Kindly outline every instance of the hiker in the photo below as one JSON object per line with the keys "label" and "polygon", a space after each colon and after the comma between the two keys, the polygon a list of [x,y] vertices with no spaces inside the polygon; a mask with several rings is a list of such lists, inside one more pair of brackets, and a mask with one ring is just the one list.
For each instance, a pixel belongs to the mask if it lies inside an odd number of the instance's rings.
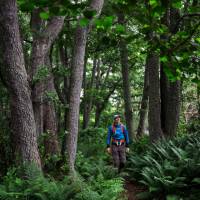
{"label": "hiker", "polygon": [[[112,125],[108,127],[107,144],[107,152],[110,154],[112,154],[114,165],[118,170],[118,173],[124,167],[126,160],[126,152],[129,152],[129,147],[128,149],[129,141],[128,132],[125,126],[121,123],[121,119],[120,115],[114,115],[113,121],[114,120]],[[111,148],[110,146],[111,144]]]}

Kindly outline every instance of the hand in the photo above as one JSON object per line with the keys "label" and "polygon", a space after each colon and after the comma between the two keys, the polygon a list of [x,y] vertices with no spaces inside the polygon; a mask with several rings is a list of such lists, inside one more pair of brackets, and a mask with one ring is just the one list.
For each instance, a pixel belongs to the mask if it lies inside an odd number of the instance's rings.
{"label": "hand", "polygon": [[108,146],[107,151],[110,155],[111,153],[111,148],[109,147]]}
{"label": "hand", "polygon": [[130,150],[127,146],[126,149],[126,153],[129,153]]}

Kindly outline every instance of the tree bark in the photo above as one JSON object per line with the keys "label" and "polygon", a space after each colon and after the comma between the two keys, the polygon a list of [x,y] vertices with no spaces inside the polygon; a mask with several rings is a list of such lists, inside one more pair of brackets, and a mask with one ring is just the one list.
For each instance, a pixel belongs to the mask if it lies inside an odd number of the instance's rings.
{"label": "tree bark", "polygon": [[[75,171],[74,166],[76,154],[77,146],[78,132],[78,128],[80,101],[80,94],[82,85],[84,64],[85,50],[87,38],[88,29],[86,27],[82,27],[78,24],[75,35],[74,50],[73,55],[72,70],[71,79],[70,92],[69,113],[69,131],[68,144],[69,168],[72,175]],[[91,9],[96,11],[97,12],[97,16],[99,16],[101,12],[103,6],[104,0],[92,0],[90,7]]]}
{"label": "tree bark", "polygon": [[[64,17],[52,17],[45,28],[43,24],[42,23],[40,18],[39,20],[39,10],[34,10],[32,18],[32,30],[34,34],[33,35],[32,54],[32,58],[31,62],[32,64],[31,68],[32,72],[32,80],[36,75],[41,68],[45,66],[45,58],[47,55],[54,41],[60,32],[63,26],[64,21]],[[43,131],[44,123],[43,118],[44,114],[43,111],[44,85],[43,80],[39,80],[33,85],[32,94],[32,98],[35,118],[37,131],[37,136],[39,136]]]}
{"label": "tree bark", "polygon": [[[48,134],[47,135],[44,142],[45,148],[45,156],[58,154],[60,151],[57,135],[57,121],[55,107],[52,101],[47,98],[44,102],[43,107],[43,131]],[[46,93],[55,93],[54,80],[53,74],[50,74],[47,78],[44,83],[44,89]],[[47,55],[45,61],[45,65],[49,67],[50,70],[51,66],[49,55]]]}
{"label": "tree bark", "polygon": [[137,132],[137,137],[142,137],[144,135],[145,129],[145,123],[147,112],[148,107],[149,89],[149,81],[148,66],[147,68],[148,62],[147,64],[148,60],[147,58],[146,61],[145,70],[144,81],[143,94],[142,98],[140,111],[139,118],[139,122]]}
{"label": "tree bark", "polygon": [[[133,140],[135,138],[133,122],[133,111],[131,99],[130,83],[129,74],[129,66],[128,55],[128,51],[126,41],[122,38],[120,38],[120,49],[121,63],[121,67],[123,83],[123,92],[125,108],[125,116],[127,128],[129,132],[130,141],[131,140]],[[125,25],[125,21],[124,14],[122,13],[118,13],[118,20],[120,24]]]}
{"label": "tree bark", "polygon": [[[178,127],[180,111],[181,101],[181,85],[179,80],[178,80],[174,82],[169,81],[168,77],[165,74],[163,70],[163,66],[161,66],[161,103],[162,101],[161,108],[161,113],[162,127],[163,133],[165,137],[172,137],[176,135],[177,127]],[[179,13],[177,9],[169,9],[169,15],[165,15],[170,19],[166,19],[168,27],[172,34],[174,34],[179,30],[175,27],[176,23],[179,18]],[[171,59],[171,55],[168,55],[169,58],[168,65],[171,69],[173,72],[174,67]]]}
{"label": "tree bark", "polygon": [[[83,120],[83,129],[86,129],[88,126],[90,119],[90,115],[92,107],[93,97],[93,91],[90,90],[93,90],[95,81],[95,76],[97,65],[97,61],[96,56],[93,61],[93,65],[91,81],[88,88],[89,89],[89,93],[87,90],[87,87],[86,78],[85,76],[84,91],[84,103]],[[86,74],[86,70],[85,68],[85,72]]]}
{"label": "tree bark", "polygon": [[11,112],[12,128],[13,136],[15,140],[16,144],[16,153],[18,157],[22,162],[34,162],[40,169],[41,167],[40,157],[39,155],[37,143],[36,130],[33,111],[32,104],[30,96],[30,90],[27,79],[27,74],[25,68],[24,58],[20,36],[19,31],[19,27],[17,15],[17,6],[15,0],[0,0],[0,33],[1,47],[3,50],[3,61],[6,67],[5,70],[7,76],[6,80],[10,94],[11,100]]}
{"label": "tree bark", "polygon": [[160,117],[161,113],[160,92],[160,88],[159,71],[159,58],[157,54],[153,52],[150,52],[147,58],[147,66],[149,73],[149,128],[150,140],[153,142],[157,141],[158,139],[162,137],[161,121]]}

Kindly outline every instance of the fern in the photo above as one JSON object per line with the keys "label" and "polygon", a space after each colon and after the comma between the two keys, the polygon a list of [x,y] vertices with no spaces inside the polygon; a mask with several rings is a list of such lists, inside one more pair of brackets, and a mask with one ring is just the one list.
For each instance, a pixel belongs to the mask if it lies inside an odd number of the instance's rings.
{"label": "fern", "polygon": [[159,193],[163,193],[163,195],[174,195],[179,197],[183,199],[200,199],[200,193],[197,189],[199,183],[200,169],[200,147],[200,135],[190,135],[182,138],[177,138],[173,140],[164,140],[148,147],[147,146],[146,152],[143,156],[133,153],[128,160],[128,165],[127,170],[132,180],[136,180],[145,185],[150,189],[144,193],[144,198],[148,197],[150,199],[154,197],[158,197]]}

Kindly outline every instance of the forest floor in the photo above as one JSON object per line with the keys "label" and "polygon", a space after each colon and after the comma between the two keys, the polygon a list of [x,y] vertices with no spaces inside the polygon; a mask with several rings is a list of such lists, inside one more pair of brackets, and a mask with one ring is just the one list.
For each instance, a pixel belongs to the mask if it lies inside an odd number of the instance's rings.
{"label": "forest floor", "polygon": [[124,188],[125,188],[127,192],[128,200],[138,200],[136,197],[137,194],[144,191],[146,189],[142,187],[137,185],[137,184],[128,180],[125,180],[125,183]]}

